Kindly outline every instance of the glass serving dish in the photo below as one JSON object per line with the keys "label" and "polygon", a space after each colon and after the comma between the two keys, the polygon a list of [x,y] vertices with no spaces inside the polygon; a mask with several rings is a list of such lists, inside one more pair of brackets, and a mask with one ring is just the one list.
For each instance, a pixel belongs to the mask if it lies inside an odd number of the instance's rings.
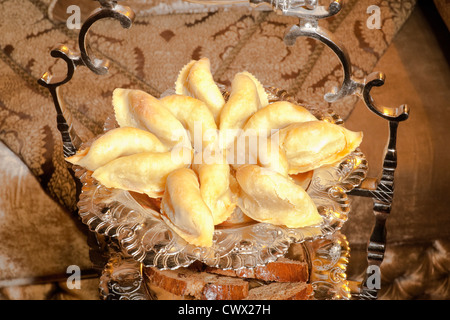
{"label": "glass serving dish", "polygon": [[[339,232],[314,241],[308,241],[304,243],[304,248],[310,258],[309,261],[309,281],[312,285],[313,289],[313,293],[310,299],[317,300],[347,300],[351,299],[351,292],[346,274],[347,265],[349,261],[350,251],[348,242],[345,235]],[[101,275],[99,285],[100,298],[104,300],[154,300],[158,298],[147,286],[145,276],[142,271],[142,264],[131,258],[127,258],[120,254],[114,254],[109,260]]]}
{"label": "glass serving dish", "polygon": [[[197,259],[209,266],[225,269],[253,268],[274,261],[285,254],[291,244],[321,239],[331,235],[342,228],[348,217],[350,210],[350,202],[346,193],[359,185],[366,176],[368,167],[364,154],[357,149],[339,163],[315,169],[305,189],[317,206],[319,213],[323,218],[323,222],[319,225],[295,229],[257,222],[218,228],[214,232],[213,246],[208,248],[195,246],[188,243],[171,230],[159,216],[157,203],[141,197],[137,194],[124,190],[106,188],[91,177],[91,172],[75,165],[74,170],[83,185],[78,205],[81,220],[93,231],[100,235],[109,237],[123,253],[146,266],[156,267],[162,269],[174,269],[188,266]],[[270,102],[293,99],[284,91],[276,88],[266,87]],[[307,107],[319,119],[342,125],[342,119],[332,111],[322,113]],[[115,118],[109,117],[105,124],[105,131],[115,127]],[[224,97],[229,97],[225,88],[221,87]]]}

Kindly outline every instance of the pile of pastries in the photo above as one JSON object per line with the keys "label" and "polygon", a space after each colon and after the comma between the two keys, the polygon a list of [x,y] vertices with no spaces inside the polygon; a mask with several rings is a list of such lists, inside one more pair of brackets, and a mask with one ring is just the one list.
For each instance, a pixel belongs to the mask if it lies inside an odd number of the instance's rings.
{"label": "pile of pastries", "polygon": [[213,79],[208,58],[189,62],[180,72],[175,84],[175,94],[158,98],[139,90],[118,88],[114,90],[112,100],[117,127],[96,138],[89,147],[84,148],[65,160],[92,172],[93,178],[106,187],[127,190],[160,200],[160,218],[185,241],[196,246],[209,247],[213,245],[213,235],[216,228],[254,221],[297,228],[321,224],[322,220],[314,203],[306,191],[305,182],[315,169],[340,161],[359,146],[362,140],[362,133],[350,131],[342,126],[319,120],[304,107],[285,101],[269,102],[269,98],[262,84],[251,74],[245,71],[236,74],[232,82],[229,95],[226,99]]}

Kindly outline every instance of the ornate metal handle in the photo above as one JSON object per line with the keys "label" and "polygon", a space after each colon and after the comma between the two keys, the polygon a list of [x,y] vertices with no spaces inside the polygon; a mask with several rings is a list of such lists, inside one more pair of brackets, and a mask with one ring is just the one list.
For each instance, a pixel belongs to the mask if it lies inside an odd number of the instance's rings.
{"label": "ornate metal handle", "polygon": [[60,92],[60,87],[72,79],[74,73],[77,66],[86,66],[95,73],[101,75],[107,73],[109,62],[92,57],[88,53],[88,47],[87,35],[92,25],[97,21],[106,18],[112,18],[118,20],[125,29],[131,27],[135,14],[130,8],[118,5],[116,1],[99,0],[101,7],[95,10],[85,22],[80,31],[78,40],[80,49],[80,54],[73,53],[67,46],[63,45],[56,48],[51,51],[51,56],[57,58],[63,59],[67,65],[67,74],[64,76],[54,76],[48,71],[44,73],[38,81],[39,84],[47,88],[51,93],[57,114],[57,127],[62,136],[64,157],[68,157],[76,153],[82,142],[73,128],[72,121],[72,116],[65,104]]}
{"label": "ornate metal handle", "polygon": [[323,6],[319,6],[317,0],[249,0],[250,4],[255,7],[262,5],[267,5],[271,6],[274,11],[280,14],[288,16],[295,16],[302,19],[309,19],[313,18],[315,20],[320,19],[327,18],[336,14],[341,10],[341,0],[336,0],[331,3],[327,9]]}
{"label": "ornate metal handle", "polygon": [[[402,113],[389,122],[389,137],[384,159],[381,177],[378,182],[376,178],[368,178],[371,183],[367,183],[359,188],[353,190],[348,194],[359,196],[369,197],[373,199],[373,210],[375,217],[375,224],[368,242],[367,251],[367,259],[369,267],[374,266],[379,268],[384,259],[384,255],[386,250],[386,221],[391,211],[394,193],[394,176],[397,165],[397,153],[396,149],[397,131],[399,122],[407,119],[408,113]],[[359,297],[362,299],[376,299],[378,294],[378,288],[368,284],[368,280],[371,275],[368,268],[366,276],[362,283],[361,290]],[[387,117],[387,114],[383,114],[383,117]]]}
{"label": "ornate metal handle", "polygon": [[72,125],[72,115],[66,107],[63,99],[60,93],[60,86],[68,82],[72,77],[77,66],[82,64],[80,57],[75,54],[65,45],[62,45],[51,51],[51,57],[63,59],[67,65],[67,73],[65,77],[61,76],[54,77],[50,72],[45,72],[38,81],[39,84],[47,88],[51,94],[57,114],[57,127],[62,136],[64,157],[70,156],[76,153],[77,148],[81,145],[81,140],[75,132]]}
{"label": "ornate metal handle", "polygon": [[367,107],[373,112],[379,116],[389,121],[400,122],[408,119],[409,115],[409,107],[406,105],[402,105],[397,108],[381,107],[376,104],[370,94],[371,89],[375,86],[379,87],[385,84],[385,77],[384,73],[380,72],[375,72],[366,77],[366,82],[363,87],[363,91],[362,96]]}
{"label": "ornate metal handle", "polygon": [[290,46],[294,44],[299,37],[306,37],[313,38],[322,42],[334,52],[340,61],[344,71],[344,79],[340,89],[336,89],[332,92],[325,94],[324,98],[328,102],[332,103],[352,94],[358,94],[362,92],[364,85],[352,79],[352,71],[349,56],[344,46],[328,31],[318,26],[318,22],[315,17],[308,19],[306,19],[300,22],[300,25],[294,25],[286,35],[284,39],[286,44]]}
{"label": "ornate metal handle", "polygon": [[79,46],[82,60],[85,66],[95,73],[101,75],[106,74],[108,70],[109,61],[90,57],[88,53],[88,48],[87,35],[92,25],[97,21],[106,18],[113,18],[119,21],[123,28],[130,28],[135,18],[135,14],[129,7],[125,7],[117,4],[116,1],[111,1],[99,0],[102,6],[94,11],[85,22],[82,26],[79,35]]}

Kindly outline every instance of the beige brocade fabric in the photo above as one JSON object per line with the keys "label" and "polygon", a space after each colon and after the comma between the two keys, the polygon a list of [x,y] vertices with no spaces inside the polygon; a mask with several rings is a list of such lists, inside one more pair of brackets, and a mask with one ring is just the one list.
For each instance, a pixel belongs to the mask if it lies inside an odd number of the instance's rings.
{"label": "beige brocade fabric", "polygon": [[63,284],[52,283],[30,286],[23,286],[31,283],[41,277],[52,275],[65,275],[67,266],[76,265],[85,270],[91,267],[89,256],[89,248],[86,241],[85,236],[65,210],[58,205],[48,196],[44,194],[38,182],[23,162],[1,142],[0,145],[0,181],[4,182],[0,186],[0,237],[1,241],[0,250],[0,300],[7,299],[62,299],[78,298],[93,299],[95,295],[87,295],[95,290],[86,290],[96,283],[90,280],[83,280],[82,290],[70,290]]}

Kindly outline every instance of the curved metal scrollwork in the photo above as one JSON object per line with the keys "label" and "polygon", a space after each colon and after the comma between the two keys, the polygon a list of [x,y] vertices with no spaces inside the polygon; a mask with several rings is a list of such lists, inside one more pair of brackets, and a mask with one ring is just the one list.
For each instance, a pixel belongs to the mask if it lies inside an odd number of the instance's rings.
{"label": "curved metal scrollwork", "polygon": [[143,278],[142,265],[134,259],[129,257],[124,257],[121,253],[116,253],[111,255],[109,260],[102,272],[100,279],[100,295],[103,300],[150,300],[153,296],[146,286]]}
{"label": "curved metal scrollwork", "polygon": [[[363,83],[352,78],[352,68],[349,56],[345,48],[332,33],[320,27],[318,23],[319,20],[330,17],[339,13],[341,9],[340,1],[335,1],[331,3],[328,9],[322,6],[318,6],[313,9],[309,8],[297,7],[302,3],[306,4],[307,1],[295,1],[290,0],[284,1],[269,1],[251,0],[251,3],[266,3],[270,2],[275,10],[281,8],[281,14],[298,17],[300,21],[299,25],[294,25],[285,36],[284,40],[287,46],[291,46],[295,44],[298,37],[309,37],[320,41],[333,51],[339,59],[344,71],[344,78],[341,87],[329,93],[326,93],[324,97],[327,102],[334,102],[350,95],[357,95],[361,97],[369,109],[379,116],[389,121],[403,121],[407,119],[409,114],[409,110],[407,106],[403,105],[398,108],[379,107],[374,101],[370,93],[374,86],[378,87],[383,85],[385,81],[385,75],[380,72],[375,72],[369,75]],[[309,1],[310,7],[314,6],[313,1]]]}
{"label": "curved metal scrollwork", "polygon": [[97,21],[106,18],[113,18],[119,21],[123,28],[130,28],[135,17],[134,13],[130,8],[119,5],[114,1],[101,1],[102,7],[95,10],[85,22],[82,26],[79,35],[79,46],[82,60],[85,66],[95,73],[101,75],[106,74],[108,70],[109,61],[92,58],[88,53],[88,46],[87,35],[92,25]]}
{"label": "curved metal scrollwork", "polygon": [[55,58],[59,58],[65,61],[67,65],[67,72],[65,76],[54,76],[48,71],[44,73],[38,81],[39,84],[47,88],[52,96],[57,114],[57,127],[62,136],[64,157],[68,157],[75,154],[81,144],[81,140],[73,129],[72,122],[72,117],[69,111],[66,107],[60,92],[60,87],[71,80],[74,74],[76,67],[82,65],[87,67],[95,73],[102,75],[107,73],[109,62],[106,60],[101,60],[90,56],[88,52],[88,42],[87,38],[89,30],[96,21],[106,18],[112,18],[118,20],[124,28],[130,28],[135,16],[134,12],[128,7],[118,5],[116,1],[110,1],[100,0],[101,7],[95,10],[86,21],[83,25],[80,31],[78,40],[80,49],[80,54],[73,53],[67,46],[63,45],[56,48],[51,51],[51,56]]}
{"label": "curved metal scrollwork", "polygon": [[317,0],[249,0],[250,4],[255,7],[265,4],[271,6],[274,11],[280,14],[288,16],[295,16],[302,19],[322,19],[330,17],[338,13],[341,9],[341,0],[336,0],[331,3],[327,9],[323,6],[319,6]]}
{"label": "curved metal scrollwork", "polygon": [[358,94],[362,92],[364,85],[352,79],[352,73],[350,61],[348,54],[344,46],[335,38],[333,34],[319,26],[319,20],[331,17],[337,14],[342,10],[341,1],[335,1],[330,4],[328,8],[317,5],[317,1],[311,0],[288,0],[282,1],[260,0],[250,0],[250,3],[257,6],[263,3],[270,4],[274,10],[284,15],[298,17],[300,21],[299,25],[294,25],[286,34],[284,40],[287,46],[291,46],[295,44],[298,37],[307,37],[315,39],[322,42],[336,54],[340,61],[344,71],[344,77],[342,85],[339,89],[334,89],[333,92],[327,93],[324,98],[328,102],[334,102],[352,94]]}
{"label": "curved metal scrollwork", "polygon": [[59,58],[65,61],[67,65],[67,72],[66,76],[54,76],[49,72],[44,73],[38,81],[38,83],[48,89],[52,97],[57,115],[57,127],[62,136],[64,157],[70,156],[76,153],[77,149],[81,144],[81,140],[75,132],[72,125],[72,116],[66,107],[59,91],[61,85],[65,84],[73,77],[76,67],[82,63],[80,57],[75,54],[65,45],[62,45],[51,51],[51,56],[55,58]]}
{"label": "curved metal scrollwork", "polygon": [[333,51],[339,59],[344,71],[344,77],[343,82],[340,88],[336,89],[332,92],[326,93],[324,97],[326,101],[332,103],[352,94],[359,94],[363,90],[364,85],[352,79],[352,70],[348,53],[343,45],[329,32],[319,26],[317,20],[306,20],[300,22],[300,25],[294,25],[286,35],[284,38],[286,45],[293,45],[299,37],[309,37],[320,41]]}
{"label": "curved metal scrollwork", "polygon": [[364,86],[362,95],[365,103],[368,108],[373,112],[379,116],[389,121],[401,122],[408,119],[409,115],[409,107],[406,105],[402,105],[397,108],[381,107],[376,104],[370,94],[372,87],[379,87],[385,84],[385,77],[384,73],[380,72],[375,72],[366,77],[366,82]]}

